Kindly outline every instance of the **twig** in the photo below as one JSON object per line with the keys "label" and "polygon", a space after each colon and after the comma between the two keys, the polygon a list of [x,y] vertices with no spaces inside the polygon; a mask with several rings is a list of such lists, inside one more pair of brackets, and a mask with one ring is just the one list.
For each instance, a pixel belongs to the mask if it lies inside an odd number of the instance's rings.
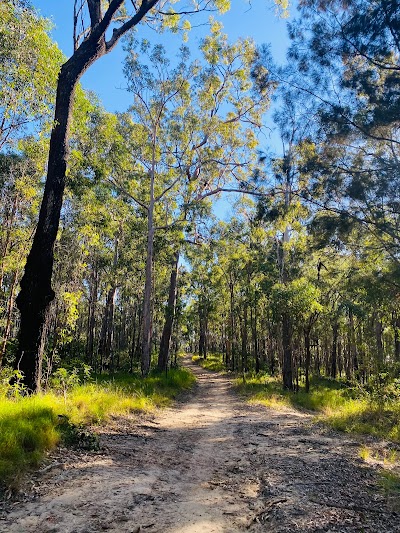
{"label": "twig", "polygon": [[287,501],[287,498],[280,498],[272,501],[268,504],[266,508],[265,508],[259,512],[254,516],[246,527],[246,529],[249,529],[253,523],[258,521],[258,518],[267,513],[271,510],[273,506],[279,504],[279,503],[283,503]]}

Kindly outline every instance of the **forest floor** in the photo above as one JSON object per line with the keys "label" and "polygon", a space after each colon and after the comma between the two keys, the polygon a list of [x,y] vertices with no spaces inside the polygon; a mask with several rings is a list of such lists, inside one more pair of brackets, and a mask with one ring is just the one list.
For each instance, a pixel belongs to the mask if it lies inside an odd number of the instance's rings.
{"label": "forest floor", "polygon": [[229,377],[200,369],[187,358],[185,362],[197,376],[198,384],[171,408],[150,416],[116,418],[101,430],[101,452],[79,452],[61,449],[50,455],[46,465],[30,479],[30,487],[20,492],[20,497],[4,504],[0,509],[0,531],[10,533],[60,532],[64,533],[125,532],[173,533],[252,532],[368,532],[375,533],[400,532],[400,504],[396,497],[385,495],[380,485],[379,466],[365,463],[359,456],[360,442],[326,428],[313,424],[311,415],[293,410],[276,411],[245,403],[234,393]]}

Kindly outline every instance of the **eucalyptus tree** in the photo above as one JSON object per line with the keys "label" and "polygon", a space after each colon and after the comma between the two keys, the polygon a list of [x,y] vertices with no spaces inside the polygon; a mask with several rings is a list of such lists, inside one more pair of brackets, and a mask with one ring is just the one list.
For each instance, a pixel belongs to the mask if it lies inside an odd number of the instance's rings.
{"label": "eucalyptus tree", "polygon": [[[191,62],[188,50],[183,46],[174,66],[161,45],[151,48],[148,42],[142,42],[138,49],[131,48],[125,66],[128,82],[128,90],[132,93],[134,102],[129,111],[123,118],[124,137],[128,139],[133,165],[131,174],[118,172],[110,179],[143,209],[148,221],[146,272],[143,306],[143,328],[142,371],[145,376],[150,368],[152,267],[154,256],[154,236],[157,231],[169,231],[179,228],[188,235],[192,234],[202,210],[201,205],[212,197],[225,192],[256,194],[247,179],[256,164],[257,135],[262,123],[262,116],[269,103],[269,86],[262,94],[253,92],[250,74],[255,52],[255,46],[249,39],[230,44],[226,36],[221,34],[220,25],[214,24],[211,35],[204,39],[201,48],[203,60]],[[144,64],[138,60],[148,53],[148,62]],[[179,254],[179,240],[175,254]]]}

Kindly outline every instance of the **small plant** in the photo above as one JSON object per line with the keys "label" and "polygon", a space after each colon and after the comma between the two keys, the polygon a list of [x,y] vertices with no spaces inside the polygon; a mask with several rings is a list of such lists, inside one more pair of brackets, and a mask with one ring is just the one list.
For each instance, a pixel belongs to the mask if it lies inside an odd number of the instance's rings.
{"label": "small plant", "polygon": [[57,393],[62,394],[64,398],[64,402],[66,402],[67,396],[68,391],[70,391],[75,387],[79,385],[83,382],[89,380],[91,376],[91,367],[87,365],[83,364],[80,368],[75,367],[70,371],[67,369],[62,367],[56,370],[52,375],[50,381],[50,385],[51,389]]}
{"label": "small plant", "polygon": [[360,458],[365,461],[368,461],[371,457],[372,456],[371,451],[368,447],[364,446],[360,449],[359,454]]}
{"label": "small plant", "polygon": [[0,397],[11,397],[16,398],[23,395],[25,393],[26,389],[22,382],[23,375],[21,371],[12,369],[11,367],[4,367],[0,369]]}
{"label": "small plant", "polygon": [[68,416],[64,415],[58,415],[59,422],[58,426],[60,431],[62,440],[65,445],[78,449],[93,451],[98,451],[100,448],[99,439],[98,435],[82,424],[75,424],[70,421]]}

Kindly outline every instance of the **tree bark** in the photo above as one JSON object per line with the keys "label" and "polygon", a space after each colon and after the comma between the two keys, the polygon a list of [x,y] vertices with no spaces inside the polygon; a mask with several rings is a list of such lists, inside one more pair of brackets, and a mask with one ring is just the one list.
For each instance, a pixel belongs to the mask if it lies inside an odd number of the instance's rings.
{"label": "tree bark", "polygon": [[154,235],[155,231],[154,224],[154,207],[155,203],[154,192],[155,170],[155,155],[156,131],[153,132],[152,161],[152,165],[150,173],[150,199],[148,207],[147,249],[145,272],[145,283],[143,303],[143,320],[142,325],[143,329],[142,344],[141,372],[143,377],[147,376],[150,370],[151,356],[151,343],[152,321],[151,305],[152,285],[152,273],[154,246]]}
{"label": "tree bark", "polygon": [[162,334],[158,359],[158,370],[163,371],[167,370],[169,356],[170,344],[174,321],[177,290],[178,269],[179,257],[179,250],[174,254],[174,259],[171,271],[169,291],[168,301],[165,316],[165,321]]}
{"label": "tree bark", "polygon": [[400,320],[396,314],[397,313],[393,312],[392,317],[392,324],[394,332],[394,352],[395,360],[396,362],[400,362],[400,337],[399,333],[400,329]]}
{"label": "tree bark", "polygon": [[96,309],[98,294],[98,283],[99,279],[97,265],[97,260],[94,261],[91,278],[88,319],[87,330],[86,357],[88,363],[92,368],[94,365],[94,333],[96,318]]}
{"label": "tree bark", "polygon": [[291,329],[290,318],[288,314],[284,313],[282,316],[282,334],[283,356],[282,372],[283,378],[283,384],[284,388],[289,390],[293,390],[293,370]]}
{"label": "tree bark", "polygon": [[384,365],[384,347],[382,337],[384,328],[383,327],[382,322],[379,316],[375,316],[375,332],[377,351],[377,362],[378,370],[382,369]]}
{"label": "tree bark", "polygon": [[332,378],[336,378],[337,372],[337,352],[338,330],[338,324],[335,322],[332,326],[332,347],[331,358],[330,371],[330,375]]}
{"label": "tree bark", "polygon": [[309,375],[311,360],[310,337],[311,328],[312,327],[308,326],[304,328],[304,332],[305,354],[305,391],[308,393],[310,389],[310,384]]}

